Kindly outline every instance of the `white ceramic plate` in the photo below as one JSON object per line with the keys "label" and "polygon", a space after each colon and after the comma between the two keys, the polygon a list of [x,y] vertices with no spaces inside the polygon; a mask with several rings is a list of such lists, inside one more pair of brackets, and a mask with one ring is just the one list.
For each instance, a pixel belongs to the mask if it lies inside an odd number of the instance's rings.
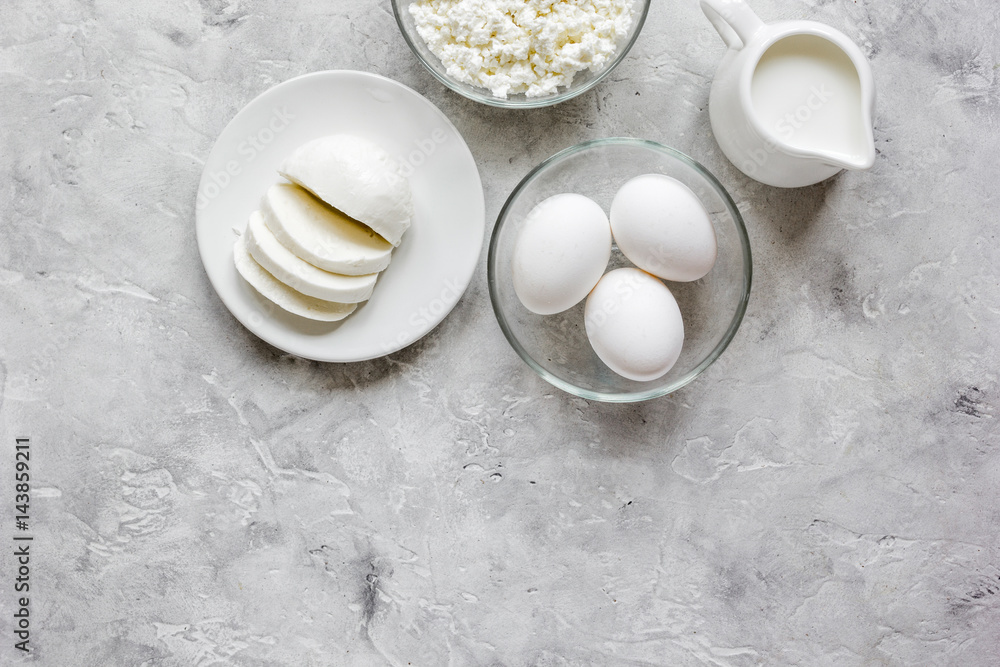
{"label": "white ceramic plate", "polygon": [[[201,257],[211,283],[230,312],[256,336],[289,353],[317,361],[348,362],[376,358],[406,347],[436,327],[454,307],[471,281],[482,247],[485,225],[485,208],[481,181],[473,156],[455,127],[434,105],[406,86],[377,75],[352,71],[326,71],[306,75],[281,83],[253,100],[227,125],[214,146],[201,179],[196,207],[196,231]],[[308,140],[335,133],[353,133],[376,142],[399,160],[411,181],[415,213],[412,224],[377,283],[372,298],[341,323],[318,323],[288,313],[263,298],[238,275],[233,263],[233,244],[270,185],[282,180],[275,169],[286,156]]]}

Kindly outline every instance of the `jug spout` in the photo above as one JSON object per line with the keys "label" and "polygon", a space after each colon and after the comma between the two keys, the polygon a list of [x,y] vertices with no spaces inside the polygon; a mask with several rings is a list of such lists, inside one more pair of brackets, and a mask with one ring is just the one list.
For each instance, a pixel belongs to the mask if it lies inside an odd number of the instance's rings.
{"label": "jug spout", "polygon": [[859,138],[854,147],[862,150],[852,150],[848,152],[830,151],[823,155],[818,155],[819,159],[829,165],[849,170],[866,170],[873,167],[876,155],[873,132],[869,128],[865,137]]}

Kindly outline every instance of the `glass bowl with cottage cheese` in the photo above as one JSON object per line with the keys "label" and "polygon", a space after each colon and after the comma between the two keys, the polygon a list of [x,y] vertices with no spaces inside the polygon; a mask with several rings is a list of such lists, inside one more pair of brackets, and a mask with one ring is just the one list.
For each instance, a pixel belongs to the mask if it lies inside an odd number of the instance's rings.
{"label": "glass bowl with cottage cheese", "polygon": [[[704,167],[686,155],[655,142],[631,138],[607,138],[581,143],[550,157],[525,176],[509,196],[496,221],[488,252],[487,277],[491,301],[500,328],[517,355],[544,380],[575,396],[601,402],[634,402],[660,397],[680,389],[697,378],[721,356],[735,336],[747,309],[752,278],[752,256],[746,228],[736,204],[721,183]],[[700,202],[716,237],[717,253],[710,271],[697,280],[661,280],[673,296],[683,320],[683,344],[671,367],[660,376],[632,380],[617,373],[595,347],[591,329],[592,301],[606,279],[620,271],[637,272],[622,243],[624,238],[616,232],[608,259],[600,262],[601,281],[584,299],[564,310],[543,314],[525,302],[517,281],[525,265],[517,257],[528,235],[525,230],[541,221],[537,216],[541,206],[562,197],[583,195],[610,216],[612,229],[616,224],[615,202],[630,182],[653,175],[680,183]],[[548,255],[559,264],[560,256],[577,258],[586,252],[584,238],[562,230],[550,243],[556,251]],[[641,332],[656,312],[637,299],[641,313],[629,325]],[[561,280],[558,269],[546,276],[550,286]],[[608,322],[618,316],[609,305],[605,314]],[[619,315],[627,310],[627,299],[616,305]],[[584,216],[573,214],[572,223],[576,229]],[[721,372],[712,381],[727,382]]]}
{"label": "glass bowl with cottage cheese", "polygon": [[567,0],[392,0],[394,14],[404,39],[420,61],[440,81],[463,96],[491,106],[517,108],[528,108],[548,106],[574,97],[592,88],[622,61],[638,37],[648,12],[650,0],[599,0],[584,2]]}

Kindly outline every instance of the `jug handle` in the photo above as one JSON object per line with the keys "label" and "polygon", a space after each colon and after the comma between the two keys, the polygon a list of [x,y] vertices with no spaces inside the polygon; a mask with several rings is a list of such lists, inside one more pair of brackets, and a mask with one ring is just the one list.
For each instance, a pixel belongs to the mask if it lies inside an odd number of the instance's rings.
{"label": "jug handle", "polygon": [[737,49],[747,45],[758,31],[765,25],[744,0],[700,0],[700,7],[720,35],[728,48]]}

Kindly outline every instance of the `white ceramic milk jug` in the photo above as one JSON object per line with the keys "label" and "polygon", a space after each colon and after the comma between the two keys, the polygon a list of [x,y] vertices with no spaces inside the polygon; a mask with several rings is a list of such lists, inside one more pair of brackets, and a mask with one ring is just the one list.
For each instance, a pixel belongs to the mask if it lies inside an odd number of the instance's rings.
{"label": "white ceramic milk jug", "polygon": [[864,170],[874,164],[875,152],[872,124],[875,93],[871,67],[861,50],[844,34],[822,23],[800,20],[764,24],[743,0],[700,0],[701,7],[728,47],[712,84],[709,105],[711,125],[717,141],[726,156],[745,174],[765,184],[781,187],[797,187],[817,183],[845,169]]}

